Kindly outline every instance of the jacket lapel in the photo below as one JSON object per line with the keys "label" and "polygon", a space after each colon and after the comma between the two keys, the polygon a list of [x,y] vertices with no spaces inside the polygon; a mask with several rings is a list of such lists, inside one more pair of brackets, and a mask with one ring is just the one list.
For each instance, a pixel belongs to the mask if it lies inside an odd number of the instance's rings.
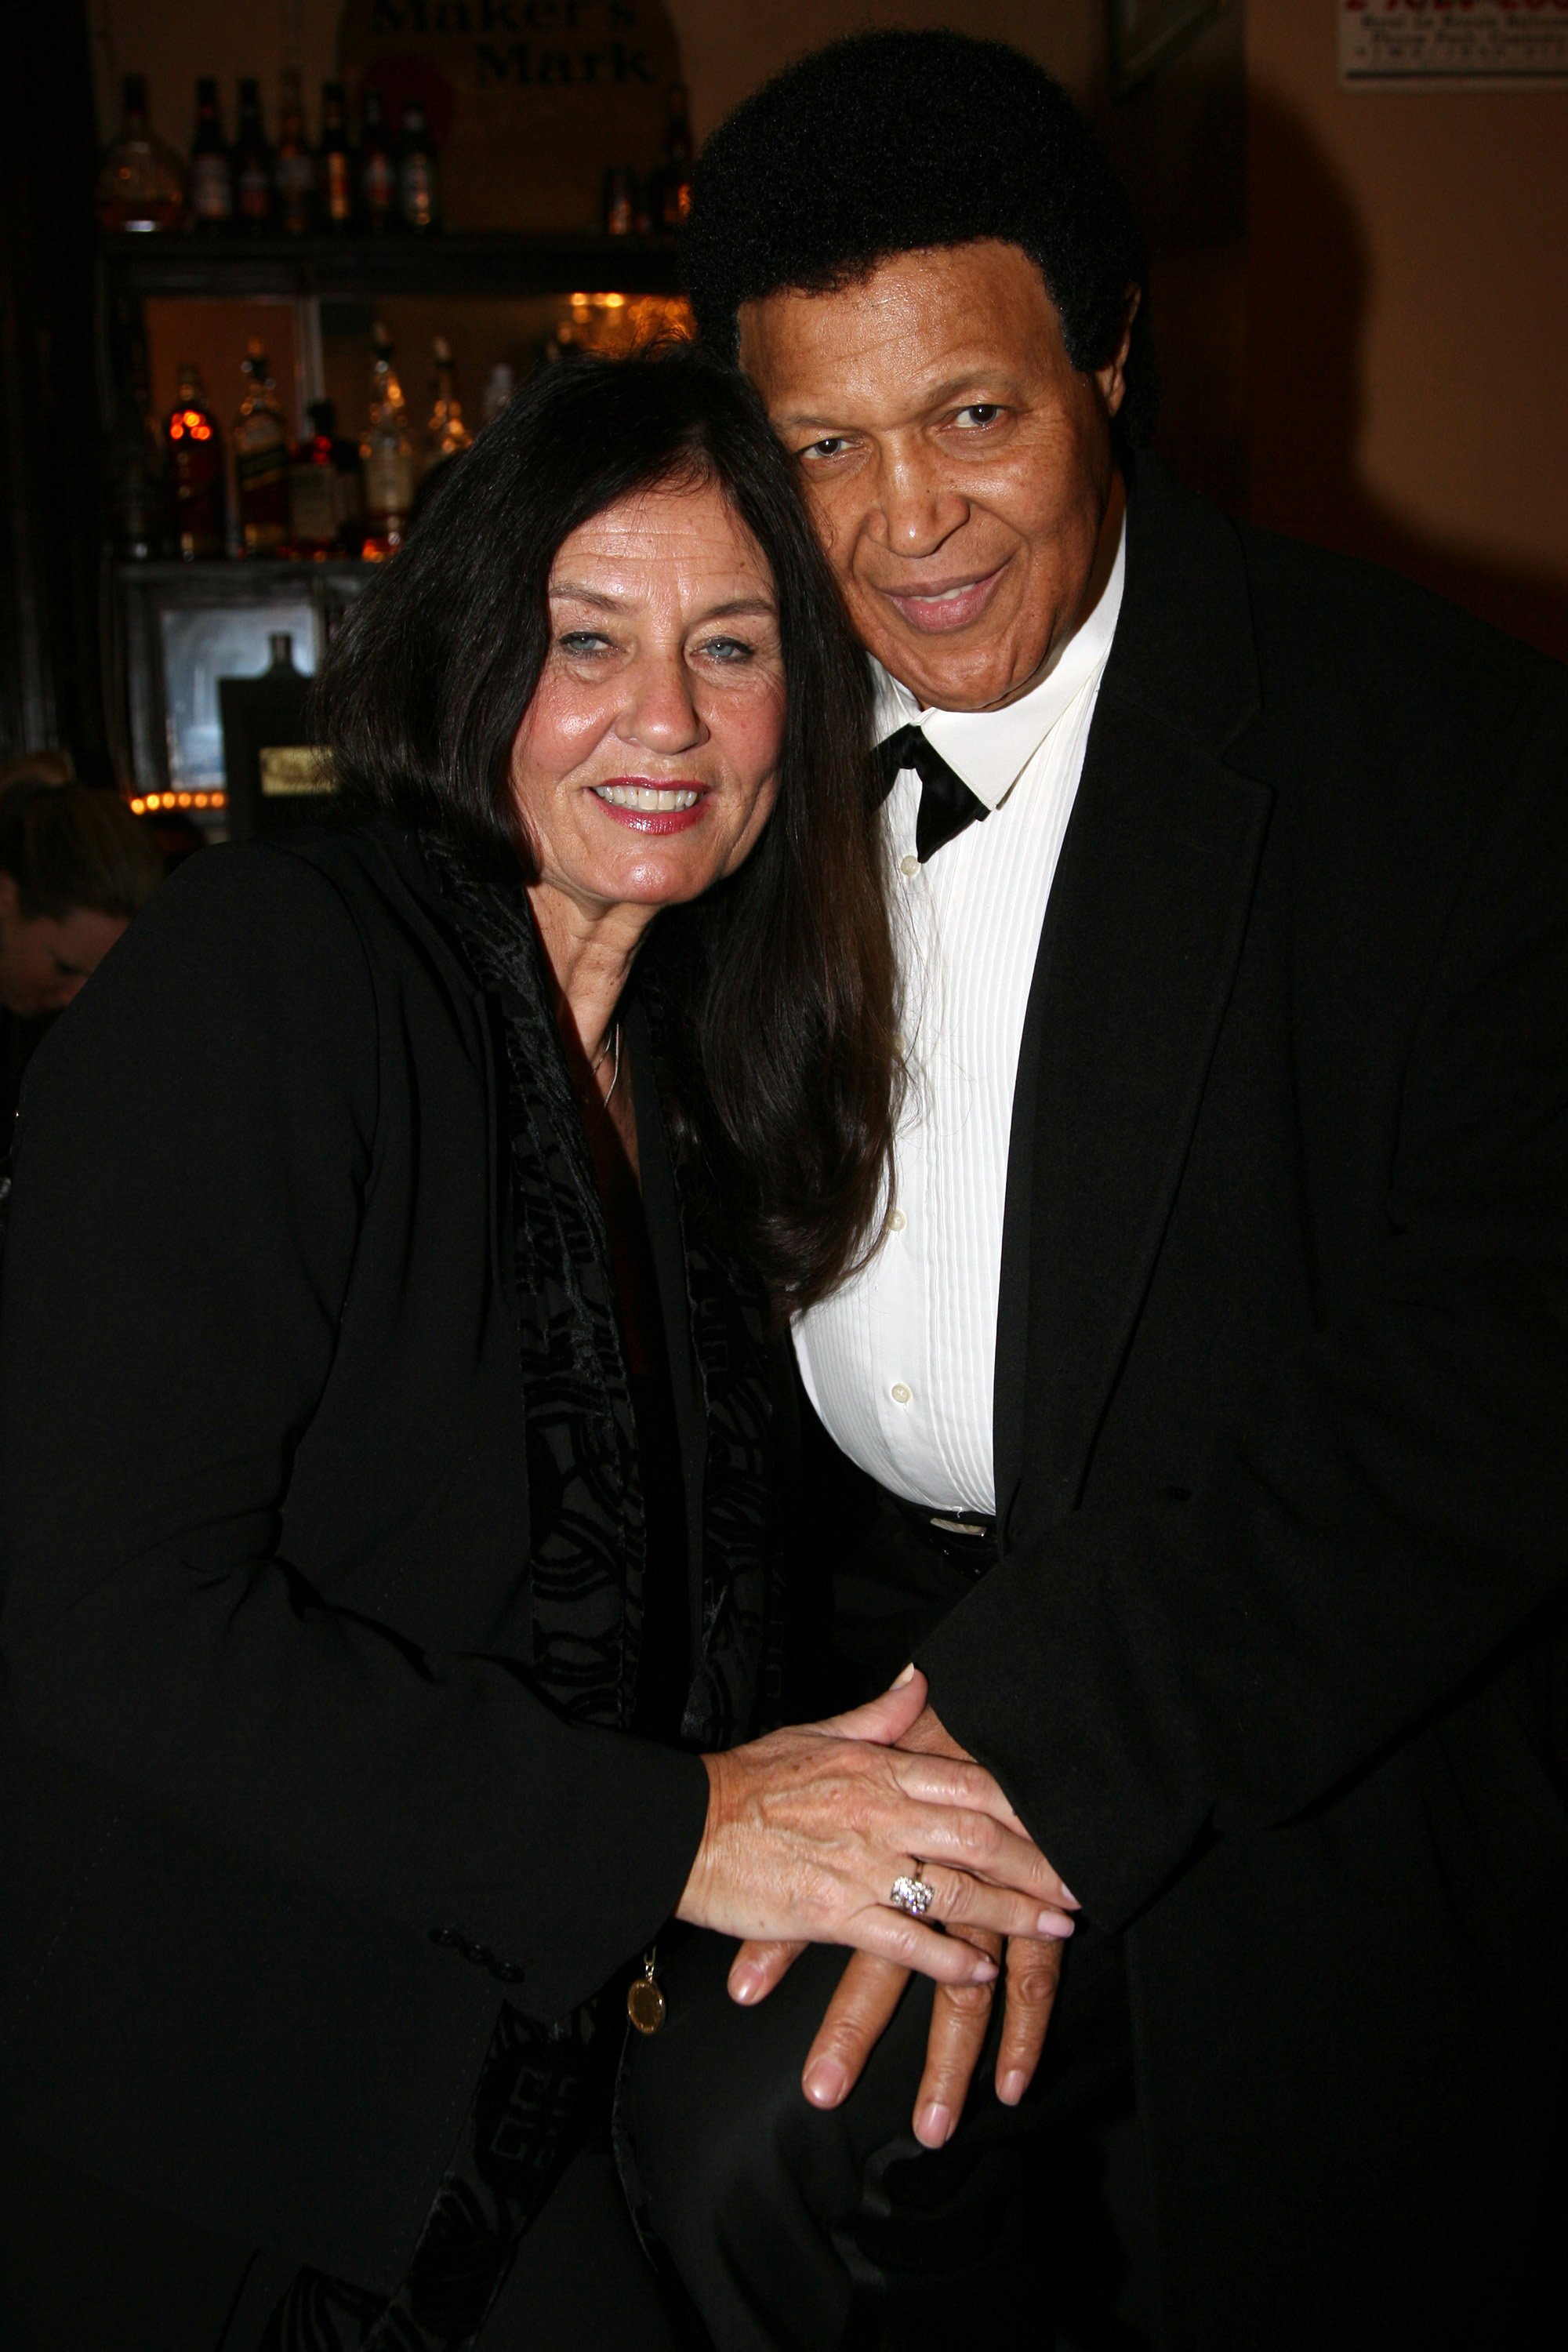
{"label": "jacket lapel", "polygon": [[1012,1129],[995,1375],[997,1508],[1009,1541],[1074,1507],[1144,1295],[1173,1200],[1242,943],[1272,795],[1219,756],[1258,707],[1250,626],[1239,548],[1231,528],[1145,459],[1131,484],[1127,585],[1122,614],[1097,707],[1080,784],[1043,929],[1020,1056]]}

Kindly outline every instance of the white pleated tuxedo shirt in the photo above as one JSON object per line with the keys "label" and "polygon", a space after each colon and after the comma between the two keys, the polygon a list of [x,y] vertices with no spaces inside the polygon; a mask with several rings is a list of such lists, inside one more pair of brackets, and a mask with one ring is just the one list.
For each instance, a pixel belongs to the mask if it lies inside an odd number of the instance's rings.
{"label": "white pleated tuxedo shirt", "polygon": [[1101,596],[1029,694],[1000,710],[978,713],[927,709],[877,665],[879,740],[913,723],[990,811],[920,866],[914,851],[921,780],[904,770],[883,807],[898,923],[901,1020],[910,1084],[894,1145],[893,1200],[884,1240],[866,1270],[795,1323],[796,1350],[809,1399],[838,1446],[888,1490],[933,1510],[994,1512],[994,1371],[1011,1117],[1023,1026],[1047,904],[1082,769],[1088,733],[1121,604],[1125,535]]}

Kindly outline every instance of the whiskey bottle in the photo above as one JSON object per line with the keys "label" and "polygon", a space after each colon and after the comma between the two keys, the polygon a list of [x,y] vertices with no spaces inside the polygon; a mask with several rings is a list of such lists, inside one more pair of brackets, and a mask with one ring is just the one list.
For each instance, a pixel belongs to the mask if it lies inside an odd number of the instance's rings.
{"label": "whiskey bottle", "polygon": [[97,183],[97,208],[101,226],[110,230],[153,232],[177,228],[184,208],[184,174],[179,155],[152,131],[148,117],[145,79],[141,74],[125,75],[122,86],[123,121],[120,134],[105,154]]}
{"label": "whiskey bottle", "polygon": [[605,233],[613,236],[628,236],[633,232],[637,200],[636,185],[633,174],[625,167],[611,167],[605,174],[603,213],[603,223]]}
{"label": "whiskey bottle", "polygon": [[416,98],[410,98],[404,106],[397,164],[397,204],[403,226],[420,234],[439,226],[439,196],[436,153],[429,135],[424,107]]}
{"label": "whiskey bottle", "polygon": [[273,226],[272,154],[266,137],[261,115],[258,81],[253,77],[240,79],[238,125],[234,157],[236,215],[242,229],[253,235],[264,235]]}
{"label": "whiskey bottle", "polygon": [[282,72],[278,145],[273,159],[272,172],[278,228],[288,236],[309,236],[314,228],[316,165],[307,142],[299,70],[286,69]]}
{"label": "whiskey bottle", "polygon": [[371,398],[366,428],[360,446],[363,482],[365,534],[362,552],[367,561],[385,560],[401,546],[413,503],[416,481],[416,460],[402,388],[395,371],[393,346],[384,326],[375,328],[376,355],[372,373]]}
{"label": "whiskey bottle", "polygon": [[426,476],[447,460],[472,446],[472,436],[465,424],[455,389],[455,373],[449,346],[445,337],[438,336],[434,339],[434,404],[425,434],[425,468]]}
{"label": "whiskey bottle", "polygon": [[335,417],[331,402],[313,403],[309,411],[311,430],[295,449],[289,477],[289,552],[297,558],[321,561],[336,551],[339,544],[341,520],[333,436]]}
{"label": "whiskey bottle", "polygon": [[679,230],[687,218],[690,205],[692,146],[686,87],[677,82],[669,90],[664,166],[658,179],[658,205],[653,226],[668,232]]}
{"label": "whiskey bottle", "polygon": [[318,161],[317,182],[318,205],[322,225],[332,235],[347,235],[353,229],[356,210],[354,158],[350,146],[344,90],[342,81],[329,81],[323,85],[321,142]]}
{"label": "whiskey bottle", "polygon": [[368,87],[363,93],[358,179],[363,226],[374,234],[397,225],[397,177],[378,90]]}
{"label": "whiskey bottle", "polygon": [[111,494],[110,520],[115,548],[121,557],[141,561],[161,556],[166,550],[165,490],[157,447],[137,384],[126,380],[117,398],[110,467]]}
{"label": "whiskey bottle", "polygon": [[216,78],[201,78],[196,84],[196,123],[192,143],[187,184],[191,225],[198,233],[226,233],[233,227],[235,212],[234,164],[223,131]]}
{"label": "whiskey bottle", "polygon": [[198,367],[188,361],[180,365],[176,403],[164,423],[165,471],[173,509],[173,529],[177,553],[187,562],[221,557],[225,550],[225,476],[223,448],[216,421],[205,397]]}
{"label": "whiskey bottle", "polygon": [[244,554],[247,556],[278,555],[286,541],[289,521],[289,437],[279,408],[264,348],[252,337],[243,366],[247,384],[233,429]]}

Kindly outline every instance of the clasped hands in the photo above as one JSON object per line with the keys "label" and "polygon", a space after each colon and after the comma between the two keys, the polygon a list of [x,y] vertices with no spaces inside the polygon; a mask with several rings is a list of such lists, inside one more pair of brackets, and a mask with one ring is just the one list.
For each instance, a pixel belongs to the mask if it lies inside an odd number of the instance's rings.
{"label": "clasped hands", "polygon": [[[731,1997],[746,2004],[765,1999],[809,1942],[833,1942],[855,1948],[805,2063],[804,2089],[815,2105],[830,2108],[847,2095],[893,2013],[912,1969],[936,1979],[927,2059],[915,2105],[914,2132],[926,2147],[941,2147],[954,2128],[986,2034],[1005,1943],[1007,1995],[995,2072],[997,2095],[1009,2105],[1021,2099],[1039,2061],[1076,1902],[1031,1840],[994,1779],[951,1739],[929,1707],[924,1678],[913,1668],[869,1705],[816,1725],[790,1727],[728,1752],[704,1757],[711,1785],[705,1834],[676,1916],[744,1940],[729,1974]],[[892,1882],[918,1867],[933,1895],[926,1924],[890,1906]]]}

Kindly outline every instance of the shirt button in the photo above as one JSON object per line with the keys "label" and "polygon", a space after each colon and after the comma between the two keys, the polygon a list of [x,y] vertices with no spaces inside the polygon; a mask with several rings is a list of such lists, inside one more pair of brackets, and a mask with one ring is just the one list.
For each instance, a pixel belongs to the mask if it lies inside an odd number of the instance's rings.
{"label": "shirt button", "polygon": [[903,856],[900,862],[900,872],[907,877],[912,877],[920,871],[920,860],[917,855],[910,854]]}
{"label": "shirt button", "polygon": [[904,1383],[900,1381],[893,1384],[890,1391],[892,1401],[900,1405],[906,1405],[911,1402],[912,1391]]}
{"label": "shirt button", "polygon": [[907,1226],[907,1217],[901,1210],[895,1208],[890,1211],[887,1220],[888,1229],[893,1233],[902,1232]]}

